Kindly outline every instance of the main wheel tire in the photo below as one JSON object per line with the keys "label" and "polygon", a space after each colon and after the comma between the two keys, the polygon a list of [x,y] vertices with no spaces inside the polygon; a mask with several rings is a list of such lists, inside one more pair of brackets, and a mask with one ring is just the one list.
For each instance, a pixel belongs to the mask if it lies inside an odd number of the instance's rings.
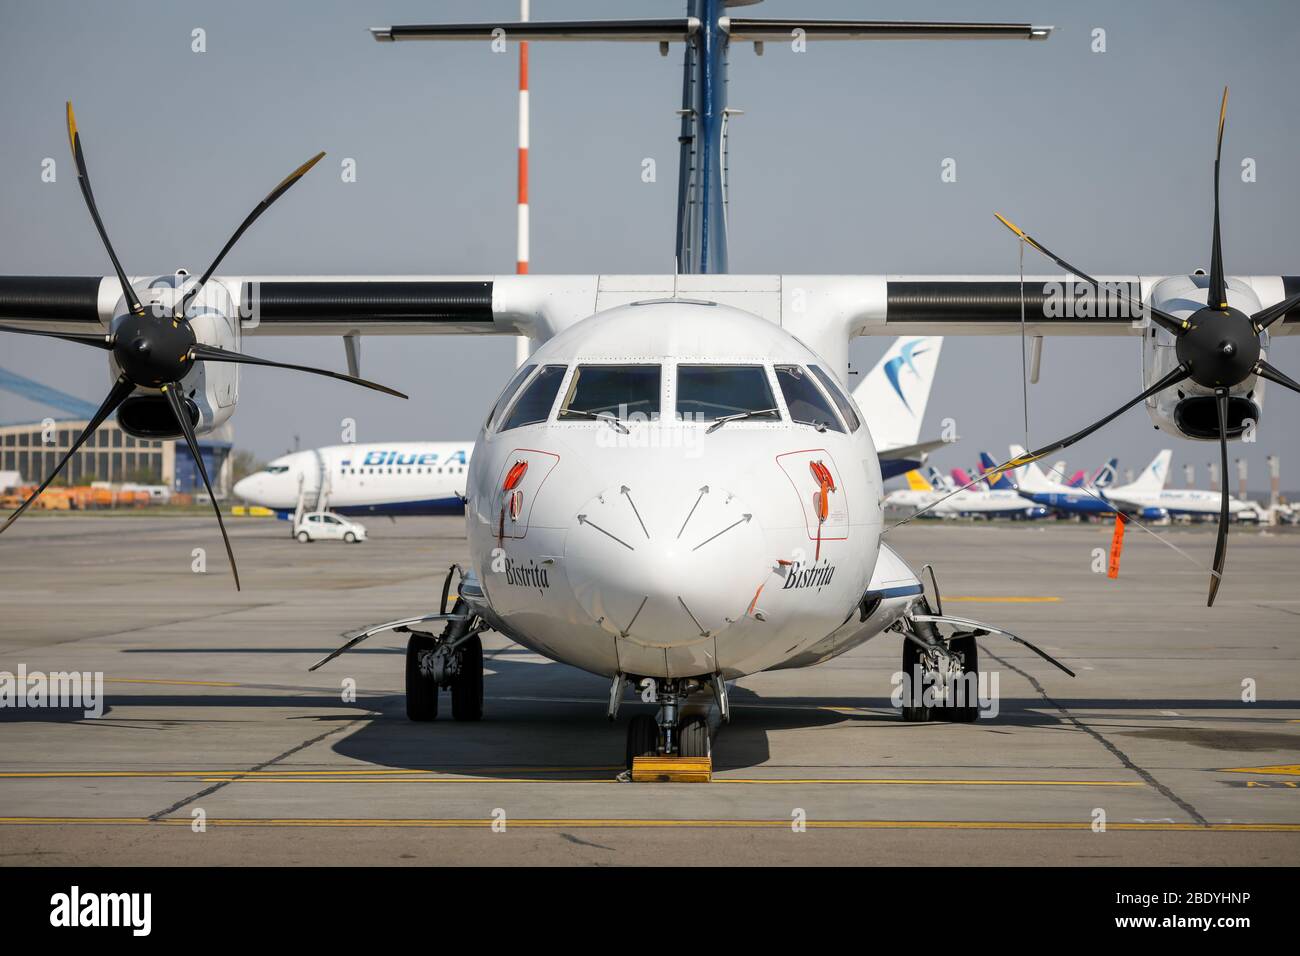
{"label": "main wheel tire", "polygon": [[451,686],[453,718],[458,721],[476,721],[482,719],[483,709],[483,655],[481,639],[477,635],[468,639],[460,648],[458,652],[461,657],[460,670]]}
{"label": "main wheel tire", "polygon": [[309,543],[311,540],[310,535],[305,531],[300,531],[296,536],[298,541],[302,543]]}
{"label": "main wheel tire", "polygon": [[408,718],[413,721],[431,721],[437,718],[438,702],[438,687],[433,678],[422,673],[419,666],[419,656],[421,651],[433,650],[435,642],[430,636],[421,634],[412,634],[408,640],[406,656],[406,711]]}
{"label": "main wheel tire", "polygon": [[[902,659],[902,669],[904,676],[904,688],[919,700],[924,688],[915,686],[917,676],[924,673],[921,663],[920,648],[911,640],[904,636]],[[909,694],[905,692],[902,719],[906,722],[926,722],[932,719],[931,708],[918,705],[913,706],[908,701]]]}
{"label": "main wheel tire", "polygon": [[967,703],[960,706],[935,707],[933,712],[936,719],[965,723],[977,721],[979,715],[978,692],[978,647],[974,636],[954,637],[948,644],[949,651],[962,656],[962,686],[961,693],[965,694]]}
{"label": "main wheel tire", "polygon": [[655,717],[645,714],[640,714],[632,718],[628,725],[627,733],[626,762],[627,769],[632,769],[634,757],[642,756],[658,756],[659,730]]}
{"label": "main wheel tire", "polygon": [[691,716],[681,722],[678,733],[679,753],[680,757],[711,757],[711,744],[708,724],[706,719],[701,716]]}

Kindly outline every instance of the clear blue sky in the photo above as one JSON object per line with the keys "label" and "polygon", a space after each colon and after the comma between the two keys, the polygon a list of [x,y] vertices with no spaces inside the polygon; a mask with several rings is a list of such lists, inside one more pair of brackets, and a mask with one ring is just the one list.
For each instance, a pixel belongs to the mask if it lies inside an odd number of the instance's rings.
{"label": "clear blue sky", "polygon": [[[731,128],[732,269],[737,272],[1013,273],[1017,245],[990,216],[1000,210],[1093,273],[1175,273],[1206,265],[1210,251],[1212,143],[1220,88],[1231,85],[1223,192],[1225,259],[1230,274],[1300,273],[1300,196],[1291,167],[1300,151],[1300,119],[1290,110],[1300,81],[1300,6],[1282,2],[877,2],[769,0],[746,14],[1026,20],[1058,26],[1049,43],[812,43],[804,55],[772,43],[761,59],[744,45],[732,51],[730,103],[747,111]],[[281,176],[320,148],[330,155],[239,243],[223,270],[233,273],[502,273],[514,270],[515,59],[480,44],[375,44],[365,28],[397,22],[514,17],[516,0],[274,3],[50,0],[6,5],[1,36],[0,273],[100,274],[111,270],[81,202],[68,159],[62,101],[74,99],[100,206],[129,273],[201,269],[241,217]],[[662,59],[653,45],[533,45],[533,267],[535,272],[667,272],[672,266],[679,47]],[[360,440],[471,437],[513,362],[508,340],[368,338],[363,371],[412,393],[403,404],[322,380],[255,370],[243,374],[236,443],[263,455],[338,441],[340,418],[357,418]],[[951,415],[965,440],[936,463],[968,466],[981,447],[997,453],[1021,436],[1019,340],[948,340],[926,430]],[[1032,436],[1047,440],[1107,411],[1142,387],[1132,340],[1050,340],[1040,385],[1030,388]],[[0,364],[96,402],[108,387],[102,357],[57,343],[4,338]],[[1270,388],[1259,442],[1245,450],[1256,490],[1263,488],[1265,454],[1282,454],[1285,485],[1300,485],[1300,397]],[[1117,453],[1124,467],[1139,467],[1170,442],[1137,410],[1071,456],[1080,467]],[[534,18],[681,14],[678,0],[533,0]],[[342,343],[334,340],[248,338],[249,352],[342,368]],[[1270,359],[1300,378],[1300,344],[1280,339]],[[1210,461],[1213,446],[1175,442],[1175,465]],[[39,413],[37,407],[0,394],[0,421]],[[862,340],[852,349],[856,368],[869,366],[886,343]],[[1258,182],[1242,184],[1236,170],[1244,156],[1257,160]],[[58,183],[40,183],[42,158],[57,159]],[[938,164],[955,157],[959,181],[941,184]],[[358,182],[341,182],[339,161],[356,159]],[[657,159],[658,182],[640,181],[644,157]],[[190,52],[193,28],[207,31],[207,53]],[[1091,52],[1093,28],[1106,29],[1107,53]]]}

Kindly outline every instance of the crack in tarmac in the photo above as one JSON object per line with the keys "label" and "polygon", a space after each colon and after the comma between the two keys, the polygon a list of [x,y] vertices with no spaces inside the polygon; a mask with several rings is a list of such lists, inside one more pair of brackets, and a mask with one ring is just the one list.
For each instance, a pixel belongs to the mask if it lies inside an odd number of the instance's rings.
{"label": "crack in tarmac", "polygon": [[1094,739],[1125,767],[1135,773],[1146,783],[1202,826],[1208,826],[1209,822],[1195,807],[1180,797],[1170,788],[1156,779],[1151,773],[1138,765],[1124,752],[1103,735],[1087,725],[1049,695],[1036,677],[990,651],[983,650],[988,656],[1026,679],[1040,696],[1049,704],[1060,712],[1071,724]]}
{"label": "crack in tarmac", "polygon": [[261,771],[282,761],[334,735],[350,729],[363,721],[373,719],[374,714],[369,712],[363,716],[330,729],[238,774],[195,793],[147,817],[153,823],[178,811],[186,806],[245,778],[250,774]]}

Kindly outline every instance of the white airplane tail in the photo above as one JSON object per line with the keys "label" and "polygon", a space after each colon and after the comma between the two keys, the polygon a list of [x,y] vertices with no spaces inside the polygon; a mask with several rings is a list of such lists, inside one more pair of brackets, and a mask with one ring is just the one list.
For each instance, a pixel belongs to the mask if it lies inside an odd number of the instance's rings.
{"label": "white airplane tail", "polygon": [[1165,487],[1172,455],[1172,450],[1166,449],[1160,452],[1133,482],[1127,486],[1127,490],[1146,492],[1159,492]]}
{"label": "white airplane tail", "polygon": [[[1031,462],[1017,469],[1016,484],[1020,490],[1030,493],[1048,492],[1053,490],[1054,486],[1035,462]],[[1009,449],[1012,458],[1018,458],[1027,454],[1025,449],[1018,445],[1011,445]]]}
{"label": "white airplane tail", "polygon": [[885,450],[917,444],[936,371],[943,340],[941,336],[899,337],[853,391],[853,397],[868,417],[872,435],[878,450]]}

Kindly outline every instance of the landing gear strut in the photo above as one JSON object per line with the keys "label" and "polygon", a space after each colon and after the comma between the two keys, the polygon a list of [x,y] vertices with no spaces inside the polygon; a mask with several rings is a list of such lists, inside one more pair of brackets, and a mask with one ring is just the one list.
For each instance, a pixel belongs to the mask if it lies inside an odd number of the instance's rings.
{"label": "landing gear strut", "polygon": [[[406,708],[408,719],[415,721],[430,721],[436,719],[438,710],[438,695],[440,688],[450,689],[452,698],[452,717],[459,721],[478,721],[483,714],[483,654],[476,619],[470,617],[463,620],[449,621],[441,636],[410,630],[406,658]],[[458,599],[453,609],[454,614],[464,613],[464,603]]]}
{"label": "landing gear strut", "polygon": [[960,633],[950,638],[946,645],[933,623],[913,621],[910,628],[904,625],[903,636],[902,669],[904,673],[902,719],[907,722],[924,722],[934,720],[953,722],[974,722],[978,717],[978,648],[973,633]]}
{"label": "landing gear strut", "polygon": [[[656,715],[641,714],[632,718],[627,729],[626,764],[630,771],[635,757],[657,756],[706,757],[711,755],[711,738],[707,717],[699,714],[683,715],[683,709],[690,695],[708,686],[720,676],[694,678],[646,678],[634,684],[646,690],[652,689],[651,699],[660,706]],[[725,701],[725,689],[722,696]]]}

